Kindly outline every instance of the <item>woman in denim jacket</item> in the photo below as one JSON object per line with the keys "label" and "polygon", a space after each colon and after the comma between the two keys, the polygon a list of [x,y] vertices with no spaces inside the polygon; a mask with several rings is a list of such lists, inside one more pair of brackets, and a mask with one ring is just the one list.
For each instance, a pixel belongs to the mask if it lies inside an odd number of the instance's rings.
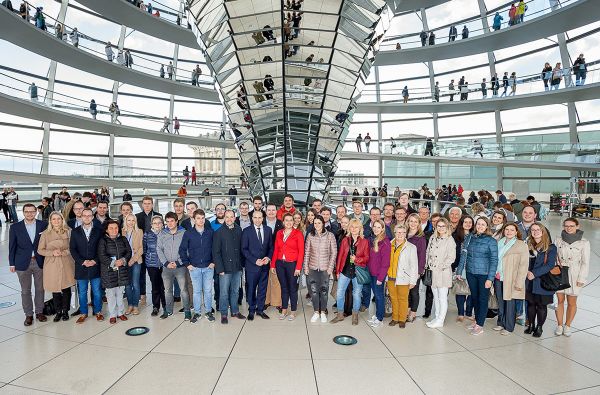
{"label": "woman in denim jacket", "polygon": [[495,276],[498,263],[498,251],[497,242],[491,235],[490,224],[487,218],[481,217],[477,219],[475,226],[475,232],[467,235],[465,239],[460,261],[456,273],[462,273],[464,268],[466,271],[466,276],[469,286],[474,307],[476,320],[473,324],[468,327],[471,331],[471,335],[480,335],[483,331],[483,327],[487,315],[488,305],[489,289],[492,285]]}

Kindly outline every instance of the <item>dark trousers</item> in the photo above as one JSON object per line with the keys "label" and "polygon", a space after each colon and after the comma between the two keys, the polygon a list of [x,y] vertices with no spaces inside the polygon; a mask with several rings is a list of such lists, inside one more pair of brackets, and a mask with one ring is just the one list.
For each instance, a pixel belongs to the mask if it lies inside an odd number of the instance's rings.
{"label": "dark trousers", "polygon": [[547,317],[547,305],[551,303],[553,297],[550,297],[548,303],[543,299],[547,299],[540,295],[533,294],[529,292],[526,293],[527,307],[527,313],[529,324],[534,327],[542,327]]}
{"label": "dark trousers", "polygon": [[371,288],[375,297],[376,311],[376,316],[379,321],[383,321],[385,310],[385,301],[384,296],[385,280],[379,285],[377,285],[377,276],[371,276]]}
{"label": "dark trousers", "polygon": [[[416,313],[420,302],[420,296],[419,289],[421,281],[421,278],[419,278],[415,286],[409,292],[409,308],[411,312]],[[433,293],[430,286],[426,286],[425,295],[425,307],[424,316],[430,316],[433,304]]]}
{"label": "dark trousers", "polygon": [[265,301],[267,289],[269,269],[268,265],[264,265],[257,270],[246,270],[246,284],[247,288],[246,297],[249,308],[249,312],[253,313],[257,311],[260,313],[264,310]]}
{"label": "dark trousers", "polygon": [[162,276],[162,268],[147,267],[148,274],[150,278],[152,295],[152,302],[153,308],[159,309],[162,305],[163,309],[164,309],[166,305],[165,290],[163,281]]}
{"label": "dark trousers", "polygon": [[219,307],[220,291],[220,283],[219,276],[216,272],[216,270],[215,269],[214,278],[214,291],[215,307],[216,311],[220,311]]}
{"label": "dark trousers", "polygon": [[513,332],[515,327],[516,319],[516,300],[513,299],[509,300],[503,300],[503,282],[496,279],[494,282],[495,292],[497,298],[498,304],[498,316],[497,325],[501,326],[509,332]]}
{"label": "dark trousers", "polygon": [[324,312],[327,308],[328,301],[329,281],[329,274],[325,271],[319,271],[310,269],[307,277],[308,283],[308,289],[310,290],[312,297],[312,302],[314,310],[320,312]]}
{"label": "dark trousers", "polygon": [[64,289],[60,292],[54,292],[52,293],[54,305],[57,313],[62,312],[68,312],[70,309],[71,292],[71,288],[69,287]]}
{"label": "dark trousers", "polygon": [[[456,295],[455,298],[457,306],[458,312],[458,316],[464,316],[471,317],[473,313],[473,309],[472,298],[470,295]],[[465,306],[466,303],[466,308]]]}
{"label": "dark trousers", "polygon": [[147,269],[144,259],[140,266],[139,286],[140,292],[140,296],[145,296],[146,294],[146,275]]}
{"label": "dark trousers", "polygon": [[291,311],[297,311],[298,291],[298,277],[294,276],[296,266],[296,262],[289,262],[280,260],[276,262],[276,271],[278,279],[280,283],[281,289],[282,309],[287,310],[288,306],[288,303],[291,304]]}
{"label": "dark trousers", "polygon": [[483,327],[487,316],[489,291],[485,286],[485,282],[487,279],[487,275],[480,275],[467,272],[466,275],[470,290],[475,313],[476,324]]}
{"label": "dark trousers", "polygon": [[370,305],[371,299],[371,287],[369,286],[363,286],[362,291],[361,301],[361,305],[364,306],[368,309]]}

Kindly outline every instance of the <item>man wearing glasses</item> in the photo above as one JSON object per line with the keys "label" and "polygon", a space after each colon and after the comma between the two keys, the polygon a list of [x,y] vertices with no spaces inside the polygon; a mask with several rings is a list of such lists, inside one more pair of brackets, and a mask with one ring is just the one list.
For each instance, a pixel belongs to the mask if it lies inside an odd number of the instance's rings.
{"label": "man wearing glasses", "polygon": [[223,203],[220,203],[215,206],[215,213],[216,217],[212,222],[211,220],[211,224],[212,230],[216,232],[224,223],[225,219],[225,215],[226,207]]}
{"label": "man wearing glasses", "polygon": [[[34,304],[35,306],[36,319],[41,322],[45,322],[47,319],[43,313],[44,301],[43,278],[43,266],[44,258],[37,253],[40,234],[47,226],[45,222],[35,219],[37,212],[36,206],[32,204],[25,204],[23,208],[24,220],[12,225],[9,230],[9,266],[10,272],[17,273],[21,288],[22,307],[26,316],[24,323],[25,326],[31,326],[33,322]],[[35,294],[33,302],[31,297],[32,279],[35,286]]]}

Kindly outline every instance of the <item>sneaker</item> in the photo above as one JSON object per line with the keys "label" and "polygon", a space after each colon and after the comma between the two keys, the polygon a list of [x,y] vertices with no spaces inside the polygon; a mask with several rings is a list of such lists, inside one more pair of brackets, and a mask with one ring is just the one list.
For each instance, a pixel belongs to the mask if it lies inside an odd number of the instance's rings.
{"label": "sneaker", "polygon": [[560,336],[564,334],[563,326],[559,326],[561,325],[557,326],[554,332],[554,333],[556,336]]}
{"label": "sneaker", "polygon": [[371,322],[369,325],[373,328],[377,328],[382,326],[383,325],[382,321],[380,321],[376,319],[374,320],[376,321]]}
{"label": "sneaker", "polygon": [[467,326],[466,329],[470,331],[471,331],[477,327],[477,325],[474,321],[473,323]]}
{"label": "sneaker", "polygon": [[565,324],[564,328],[563,333],[564,336],[569,337],[570,337],[572,333],[571,328],[570,326],[566,326]]}
{"label": "sneaker", "polygon": [[483,328],[477,325],[475,325],[475,326],[470,333],[475,336],[479,335],[483,333]]}
{"label": "sneaker", "polygon": [[458,316],[456,320],[457,323],[462,323],[464,320],[465,319],[464,316]]}
{"label": "sneaker", "polygon": [[166,311],[163,311],[163,314],[158,318],[163,319],[165,319],[172,315],[173,314]]}
{"label": "sneaker", "polygon": [[427,322],[426,321],[426,326],[431,328],[437,321],[436,319],[433,319],[431,320]]}
{"label": "sneaker", "polygon": [[214,322],[215,320],[214,314],[211,312],[205,314],[206,317],[209,322]]}
{"label": "sneaker", "polygon": [[320,315],[320,319],[321,323],[327,323],[328,321],[327,314],[322,312]]}
{"label": "sneaker", "polygon": [[192,316],[190,311],[186,311],[185,313],[184,320],[186,321],[190,321],[192,317]]}
{"label": "sneaker", "polygon": [[501,335],[508,336],[512,333],[506,330],[507,329],[502,329],[500,332]]}
{"label": "sneaker", "polygon": [[376,315],[373,315],[368,321],[367,319],[367,323],[369,323],[369,324],[375,321],[376,319],[377,321],[377,319]]}
{"label": "sneaker", "polygon": [[318,321],[320,317],[320,314],[318,312],[314,312],[313,316],[312,316],[310,321],[312,322],[310,323],[314,323]]}
{"label": "sneaker", "polygon": [[443,326],[443,321],[437,320],[433,322],[427,326],[432,329],[438,328],[442,328]]}
{"label": "sneaker", "polygon": [[224,315],[221,318],[221,324],[228,324],[228,317]]}
{"label": "sneaker", "polygon": [[202,316],[199,314],[194,314],[191,319],[190,321],[191,323],[195,323],[199,320],[200,320]]}
{"label": "sneaker", "polygon": [[521,325],[519,326],[524,326],[526,322],[525,323],[525,318],[522,316],[518,316],[516,320],[516,324]]}
{"label": "sneaker", "polygon": [[159,310],[158,308],[153,308],[151,315],[152,316],[158,316]]}
{"label": "sneaker", "polygon": [[500,331],[504,329],[502,326],[498,325],[499,326],[496,326],[492,329],[495,331]]}

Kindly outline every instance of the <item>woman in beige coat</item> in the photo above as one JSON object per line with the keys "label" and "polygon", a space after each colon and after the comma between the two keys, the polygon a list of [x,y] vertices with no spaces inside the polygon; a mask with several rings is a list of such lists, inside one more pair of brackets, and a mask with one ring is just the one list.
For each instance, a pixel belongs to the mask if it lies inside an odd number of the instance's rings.
{"label": "woman in beige coat", "polygon": [[525,281],[528,269],[529,261],[529,250],[526,243],[521,240],[522,236],[518,228],[518,225],[513,222],[506,223],[501,231],[502,237],[498,242],[498,264],[494,284],[494,288],[498,304],[498,315],[497,326],[492,329],[499,331],[503,335],[508,335],[514,331],[516,316],[516,300],[523,300],[525,297]]}
{"label": "woman in beige coat", "polygon": [[[591,250],[590,243],[587,239],[583,238],[583,231],[579,229],[579,223],[577,219],[573,218],[567,218],[563,223],[563,230],[560,237],[556,240],[555,244],[557,248],[558,260],[561,265],[568,267],[569,281],[571,287],[557,292],[558,304],[556,309],[557,327],[555,331],[555,335],[560,336],[560,335],[571,336],[571,324],[575,316],[577,309],[577,298],[582,288],[586,283],[589,271]],[[566,320],[563,328],[564,308],[565,296],[567,300]]]}
{"label": "woman in beige coat", "polygon": [[43,276],[43,282],[44,290],[48,292],[52,292],[54,305],[56,310],[56,314],[53,321],[57,322],[61,320],[66,321],[69,319],[69,314],[71,295],[71,286],[75,285],[74,270],[74,261],[70,254],[70,229],[66,224],[64,218],[61,213],[55,211],[50,214],[49,219],[49,224],[46,230],[41,233],[38,248],[38,253],[44,257]]}
{"label": "woman in beige coat", "polygon": [[432,271],[432,283],[431,287],[434,298],[435,317],[425,324],[430,328],[439,328],[443,327],[444,322],[448,307],[448,291],[452,286],[452,277],[453,271],[451,267],[455,260],[456,256],[456,244],[451,234],[450,222],[444,218],[440,218],[436,226],[433,234],[429,241],[426,257],[426,267]]}
{"label": "woman in beige coat", "polygon": [[137,219],[134,214],[129,214],[124,218],[123,223],[122,235],[127,239],[132,251],[132,256],[128,263],[129,269],[129,285],[125,287],[128,303],[128,308],[125,313],[127,315],[131,314],[138,315],[139,313],[140,287],[140,276],[143,251],[143,231],[137,227]]}

